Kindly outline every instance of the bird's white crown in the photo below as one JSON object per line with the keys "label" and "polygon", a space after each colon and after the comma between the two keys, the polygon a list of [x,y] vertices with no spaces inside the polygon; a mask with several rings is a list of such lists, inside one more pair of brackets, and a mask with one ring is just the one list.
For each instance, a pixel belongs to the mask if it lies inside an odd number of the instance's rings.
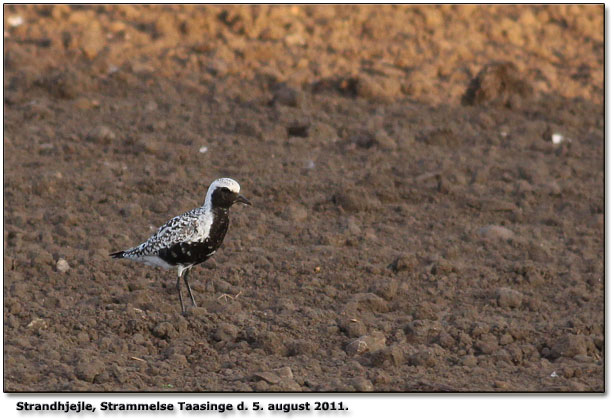
{"label": "bird's white crown", "polygon": [[231,191],[238,194],[240,191],[240,187],[239,183],[234,180],[230,178],[219,178],[212,182],[209,187],[206,197],[205,202],[205,207],[210,206],[211,201],[211,197],[213,193],[217,188],[226,187]]}
{"label": "bird's white crown", "polygon": [[240,191],[240,185],[234,180],[230,178],[219,178],[211,183],[211,184],[208,191],[212,192],[214,190],[219,187],[225,187],[229,189],[231,191],[235,193],[239,193]]}

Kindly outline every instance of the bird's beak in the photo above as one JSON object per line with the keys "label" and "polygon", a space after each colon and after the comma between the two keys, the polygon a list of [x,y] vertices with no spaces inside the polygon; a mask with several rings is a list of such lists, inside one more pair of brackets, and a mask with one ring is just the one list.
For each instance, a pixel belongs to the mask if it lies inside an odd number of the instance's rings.
{"label": "bird's beak", "polygon": [[236,199],[235,202],[239,202],[244,204],[249,205],[251,206],[252,204],[248,199],[243,196],[244,195],[239,194]]}

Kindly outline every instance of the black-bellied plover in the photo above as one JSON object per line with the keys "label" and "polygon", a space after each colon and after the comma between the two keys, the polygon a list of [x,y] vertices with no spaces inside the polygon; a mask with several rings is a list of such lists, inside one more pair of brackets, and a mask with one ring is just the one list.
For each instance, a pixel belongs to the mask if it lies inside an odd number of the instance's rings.
{"label": "black-bellied plover", "polygon": [[214,254],[223,241],[228,228],[229,222],[228,212],[230,207],[236,202],[251,205],[250,201],[240,194],[240,186],[235,180],[228,178],[220,178],[210,184],[203,206],[199,207],[173,218],[166,223],[152,236],[148,240],[133,248],[109,254],[114,258],[125,258],[168,269],[176,267],[178,271],[178,276],[176,286],[179,296],[182,313],[186,313],[181,290],[181,279],[183,278],[193,305],[197,306],[188,281],[188,275],[192,267],[205,261]]}

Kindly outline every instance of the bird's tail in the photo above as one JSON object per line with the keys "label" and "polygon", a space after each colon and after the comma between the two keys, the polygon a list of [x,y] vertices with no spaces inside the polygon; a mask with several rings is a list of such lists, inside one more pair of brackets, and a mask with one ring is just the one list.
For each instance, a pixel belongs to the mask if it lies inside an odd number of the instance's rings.
{"label": "bird's tail", "polygon": [[125,251],[119,251],[117,252],[116,252],[109,254],[111,257],[116,259],[119,258],[124,258],[125,256]]}

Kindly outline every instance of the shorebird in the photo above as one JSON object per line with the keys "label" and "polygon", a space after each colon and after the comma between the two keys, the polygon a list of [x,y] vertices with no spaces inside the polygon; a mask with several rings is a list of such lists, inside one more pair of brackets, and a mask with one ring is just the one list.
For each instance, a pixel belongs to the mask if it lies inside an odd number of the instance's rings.
{"label": "shorebird", "polygon": [[193,305],[197,307],[188,279],[188,275],[193,266],[202,263],[213,256],[223,241],[229,225],[229,208],[236,203],[251,205],[250,201],[240,194],[240,186],[235,180],[228,178],[220,178],[211,183],[208,189],[205,200],[203,205],[171,219],[159,228],[157,232],[140,245],[127,250],[111,253],[112,258],[124,258],[167,269],[177,268],[178,274],[176,286],[183,314],[185,310],[181,289],[181,279],[183,278]]}

